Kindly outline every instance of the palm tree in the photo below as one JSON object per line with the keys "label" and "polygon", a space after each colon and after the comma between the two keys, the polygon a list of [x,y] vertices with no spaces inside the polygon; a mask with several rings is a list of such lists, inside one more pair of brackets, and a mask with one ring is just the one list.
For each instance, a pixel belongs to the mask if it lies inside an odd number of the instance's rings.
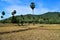
{"label": "palm tree", "polygon": [[2,15],[1,17],[2,19],[5,14],[4,10],[3,12],[2,10]]}
{"label": "palm tree", "polygon": [[13,17],[16,13],[16,10],[15,9],[12,13]]}
{"label": "palm tree", "polygon": [[[1,19],[3,19],[3,16],[1,16]],[[2,23],[4,22],[2,21],[1,21]]]}
{"label": "palm tree", "polygon": [[3,18],[3,16],[0,17]]}
{"label": "palm tree", "polygon": [[31,2],[30,6],[32,10],[33,15],[34,13],[35,3],[33,2]]}
{"label": "palm tree", "polygon": [[2,19],[5,14],[4,10],[3,12],[2,10],[2,15],[1,17]]}
{"label": "palm tree", "polygon": [[17,22],[15,21],[16,17],[15,19],[16,10],[15,9],[12,13],[12,23],[13,23]]}
{"label": "palm tree", "polygon": [[[5,14],[4,10],[3,12],[2,10],[2,15],[1,17],[2,19]],[[4,23],[6,21],[1,22]]]}
{"label": "palm tree", "polygon": [[[35,3],[33,2],[31,2],[30,6],[32,10],[32,11],[33,16],[34,14]],[[34,15],[33,17],[33,25],[34,23]]]}
{"label": "palm tree", "polygon": [[5,12],[3,10],[2,13],[3,17],[5,14]]}

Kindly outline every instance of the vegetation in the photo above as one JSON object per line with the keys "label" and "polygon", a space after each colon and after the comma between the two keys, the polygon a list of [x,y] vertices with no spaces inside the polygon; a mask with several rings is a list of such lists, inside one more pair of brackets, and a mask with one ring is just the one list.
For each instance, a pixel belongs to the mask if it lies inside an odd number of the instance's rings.
{"label": "vegetation", "polygon": [[[17,27],[16,26],[13,26],[13,24],[11,25],[9,23],[10,27],[8,27],[6,26],[6,27],[4,26],[4,27],[0,27],[0,40],[60,40],[60,30],[59,29],[60,29],[60,25],[59,24],[56,25],[55,24],[52,24],[50,25],[50,24],[39,24],[39,25],[36,25],[37,27],[34,26],[34,25],[28,25],[26,28],[25,27],[18,27],[18,26]],[[43,26],[43,27],[40,27],[40,26]],[[27,28],[28,30],[26,30]],[[53,31],[52,29],[54,29]],[[39,26],[39,27],[38,27]],[[28,27],[28,28],[27,27]],[[18,31],[17,31],[18,30]],[[3,32],[3,33],[2,32]],[[6,33],[7,32],[7,33]]]}
{"label": "vegetation", "polygon": [[[3,12],[2,10],[2,14],[1,18],[3,19],[5,14],[4,10]],[[2,21],[2,23],[5,23],[5,21]]]}
{"label": "vegetation", "polygon": [[[34,13],[35,3],[33,2],[31,2],[30,6],[32,10],[32,14],[34,15]],[[34,22],[35,18],[33,16],[33,22],[32,20],[33,24],[36,24]]]}
{"label": "vegetation", "polygon": [[11,21],[12,23],[16,23],[16,18],[15,17],[16,11],[15,9],[12,13],[12,17]]}
{"label": "vegetation", "polygon": [[[15,20],[16,23],[21,23],[23,25],[25,23],[33,23],[33,21],[36,23],[45,24],[60,24],[60,12],[49,12],[45,13],[41,15],[34,15],[30,14],[24,15],[13,16],[13,17],[17,18],[12,20]],[[1,21],[5,21],[5,23],[13,23],[11,21],[12,17],[11,17],[7,19],[5,19],[0,21],[2,23]],[[33,20],[33,16],[35,19]]]}
{"label": "vegetation", "polygon": [[[5,12],[4,11],[2,11],[2,14],[1,17],[3,20],[0,20],[0,40],[60,40],[60,25],[59,24],[60,24],[60,12],[48,12],[40,15],[34,15],[34,8],[35,8],[35,3],[34,2],[31,2],[30,7],[32,9],[32,14],[26,14],[26,15],[17,15],[16,17],[15,14],[16,14],[16,10],[13,10],[13,12],[11,13],[13,15],[10,18],[7,18],[7,19],[3,19],[4,18]],[[7,24],[2,24],[2,23],[7,23]],[[27,24],[25,26],[22,25]],[[32,22],[34,25],[32,25]],[[20,26],[20,23],[22,26]],[[28,24],[30,24],[29,26]],[[19,24],[17,25],[17,24]],[[35,25],[35,24],[37,24]],[[19,25],[19,26],[18,25]]]}
{"label": "vegetation", "polygon": [[[18,16],[15,16],[16,13],[16,10],[13,11],[12,13],[12,17],[3,20],[0,20],[0,23],[3,23],[4,22],[4,23],[15,23],[19,25],[20,24],[23,25],[24,23],[29,23],[30,24],[30,23],[36,24],[36,23],[39,23],[39,24],[60,24],[60,12],[48,12],[40,15],[34,15],[34,8],[35,8],[35,3],[34,2],[31,2],[30,7],[32,9],[32,14],[27,14],[27,15],[18,15]],[[2,15],[1,18],[5,18],[3,17],[5,15],[5,12],[4,11],[2,11]],[[32,15],[33,14],[33,15]]]}

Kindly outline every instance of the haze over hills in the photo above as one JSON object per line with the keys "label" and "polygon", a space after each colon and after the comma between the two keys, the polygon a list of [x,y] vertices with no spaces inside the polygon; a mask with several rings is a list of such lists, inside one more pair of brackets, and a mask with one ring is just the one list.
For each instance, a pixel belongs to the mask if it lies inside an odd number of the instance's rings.
{"label": "haze over hills", "polygon": [[[37,23],[45,23],[54,24],[54,23],[58,24],[56,23],[60,24],[60,12],[48,12],[40,15],[31,15],[33,14],[21,15],[16,16],[14,17],[18,20],[16,21],[19,21],[19,23],[22,21],[25,23],[31,22],[30,23],[33,21],[35,21]],[[0,21],[1,23],[3,21],[7,23],[11,23],[11,21],[12,17],[11,17],[7,19],[5,19]]]}

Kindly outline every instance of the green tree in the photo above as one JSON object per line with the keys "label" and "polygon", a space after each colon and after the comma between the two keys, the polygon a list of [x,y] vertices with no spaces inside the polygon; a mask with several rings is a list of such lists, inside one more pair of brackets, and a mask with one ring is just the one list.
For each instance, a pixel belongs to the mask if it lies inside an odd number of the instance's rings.
{"label": "green tree", "polygon": [[[6,12],[2,11],[2,15],[1,18],[5,18],[3,16],[6,14],[4,13]],[[5,23],[4,19],[2,23]]]}
{"label": "green tree", "polygon": [[16,10],[15,9],[12,13],[12,17],[13,16],[16,14]]}
{"label": "green tree", "polygon": [[3,16],[0,17],[3,18]]}
{"label": "green tree", "polygon": [[33,11],[34,11],[35,5],[35,3],[33,2],[31,2],[30,6]]}
{"label": "green tree", "polygon": [[31,2],[30,6],[32,10],[33,18],[33,23],[35,26],[34,18],[35,20],[34,13],[35,3],[33,2]]}
{"label": "green tree", "polygon": [[14,23],[16,23],[16,18],[15,17],[16,11],[15,9],[12,13],[12,18],[11,22]]}
{"label": "green tree", "polygon": [[5,14],[5,12],[3,10],[2,13],[3,17]]}

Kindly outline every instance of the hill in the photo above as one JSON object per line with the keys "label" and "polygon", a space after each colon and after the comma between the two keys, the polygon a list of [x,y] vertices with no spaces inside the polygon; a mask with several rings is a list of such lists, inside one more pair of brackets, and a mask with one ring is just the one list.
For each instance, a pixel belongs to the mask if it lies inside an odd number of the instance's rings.
{"label": "hill", "polygon": [[[47,23],[52,24],[60,24],[60,12],[49,12],[39,15],[31,15],[33,14],[21,15],[15,16],[15,17],[19,22],[19,24],[22,20],[24,23],[32,23],[33,20],[35,23],[43,23],[47,24],[45,23],[49,24]],[[4,22],[3,21],[7,23],[11,23],[11,21],[12,17],[9,18],[4,20],[1,20],[0,22]]]}

